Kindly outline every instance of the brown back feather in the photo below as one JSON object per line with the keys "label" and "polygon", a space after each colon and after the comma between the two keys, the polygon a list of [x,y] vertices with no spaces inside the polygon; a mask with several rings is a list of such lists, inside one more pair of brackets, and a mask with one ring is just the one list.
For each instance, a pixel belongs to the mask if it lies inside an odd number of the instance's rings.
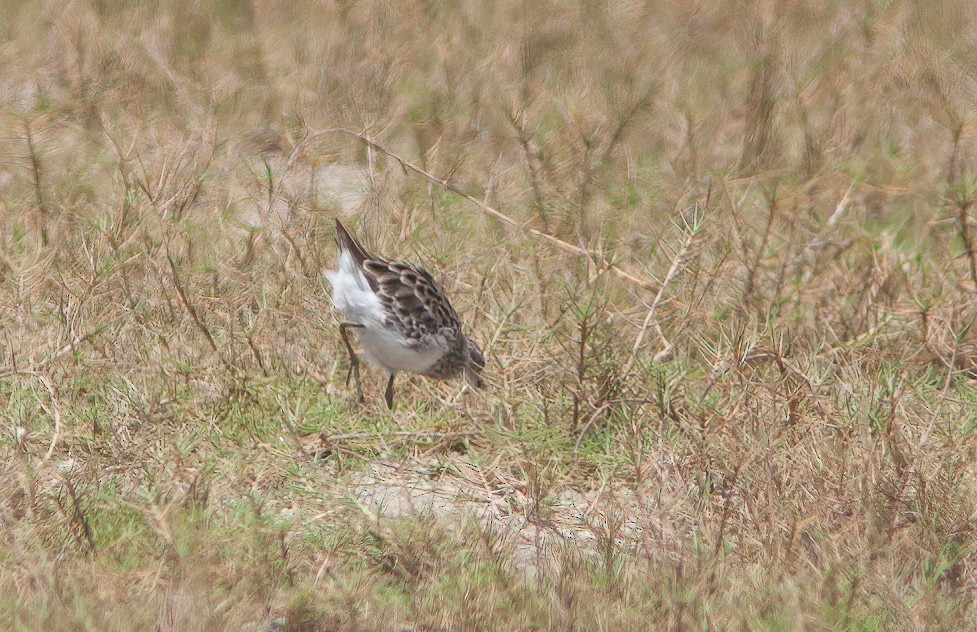
{"label": "brown back feather", "polygon": [[363,272],[368,282],[390,314],[396,317],[396,321],[406,337],[417,338],[423,335],[436,333],[443,328],[460,330],[461,326],[457,314],[432,276],[422,267],[370,255],[337,219],[336,224],[337,243],[342,250],[349,252]]}

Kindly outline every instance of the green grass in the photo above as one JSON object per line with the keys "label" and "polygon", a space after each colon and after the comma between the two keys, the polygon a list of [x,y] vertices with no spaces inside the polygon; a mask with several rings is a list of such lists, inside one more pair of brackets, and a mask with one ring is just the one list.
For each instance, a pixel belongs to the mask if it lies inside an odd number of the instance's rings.
{"label": "green grass", "polygon": [[[0,629],[256,629],[319,630],[970,629],[977,578],[973,472],[977,355],[972,209],[976,152],[969,78],[977,49],[977,12],[966,2],[752,4],[621,3],[605,6],[556,1],[524,7],[482,2],[433,4],[100,0],[49,5],[22,0],[0,3],[0,333]],[[466,327],[489,357],[484,391],[400,376],[395,410],[386,410],[380,372],[364,369],[365,405],[344,384],[347,362],[321,271],[334,263],[333,220],[338,216],[378,253],[422,262],[445,286]],[[346,134],[325,135],[297,150],[310,131],[342,127],[362,132],[389,150],[564,246],[504,223]],[[313,185],[328,166],[363,170],[336,188],[362,195],[341,205]]]}

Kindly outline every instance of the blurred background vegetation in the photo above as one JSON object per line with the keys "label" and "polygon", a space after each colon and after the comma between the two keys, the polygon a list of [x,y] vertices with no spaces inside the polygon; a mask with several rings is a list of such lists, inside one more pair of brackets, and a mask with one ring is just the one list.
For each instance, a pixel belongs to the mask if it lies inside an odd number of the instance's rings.
{"label": "blurred background vegetation", "polygon": [[[0,13],[0,403],[6,430],[0,437],[0,619],[4,628],[354,630],[520,629],[964,629],[973,627],[977,540],[974,533],[977,276],[970,209],[977,198],[977,7],[967,1],[435,2],[3,0]],[[373,251],[422,262],[441,280],[489,360],[487,391],[408,378],[392,414],[383,408],[376,374],[366,406],[354,405],[344,384],[345,357],[321,274],[333,261],[332,222],[340,215]],[[506,225],[451,191],[399,165],[404,159],[537,233]]]}

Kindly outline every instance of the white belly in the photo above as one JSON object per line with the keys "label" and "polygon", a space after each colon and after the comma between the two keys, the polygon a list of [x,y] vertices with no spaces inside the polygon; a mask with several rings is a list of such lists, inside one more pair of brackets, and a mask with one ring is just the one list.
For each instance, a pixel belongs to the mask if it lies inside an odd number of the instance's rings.
{"label": "white belly", "polygon": [[397,334],[385,329],[367,327],[356,330],[366,360],[383,368],[389,372],[405,371],[409,372],[422,373],[431,368],[443,355],[443,351],[434,347],[430,347],[418,349],[409,347],[406,340]]}

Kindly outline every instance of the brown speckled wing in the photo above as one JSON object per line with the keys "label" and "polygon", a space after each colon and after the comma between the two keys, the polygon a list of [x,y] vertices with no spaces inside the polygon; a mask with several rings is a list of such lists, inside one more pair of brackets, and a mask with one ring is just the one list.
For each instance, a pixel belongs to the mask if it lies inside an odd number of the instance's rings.
{"label": "brown speckled wing", "polygon": [[405,337],[419,340],[447,328],[460,332],[460,322],[457,314],[430,274],[422,268],[405,263],[372,258],[364,261],[362,265],[366,275],[376,280],[377,286],[376,292],[390,316],[390,321]]}

